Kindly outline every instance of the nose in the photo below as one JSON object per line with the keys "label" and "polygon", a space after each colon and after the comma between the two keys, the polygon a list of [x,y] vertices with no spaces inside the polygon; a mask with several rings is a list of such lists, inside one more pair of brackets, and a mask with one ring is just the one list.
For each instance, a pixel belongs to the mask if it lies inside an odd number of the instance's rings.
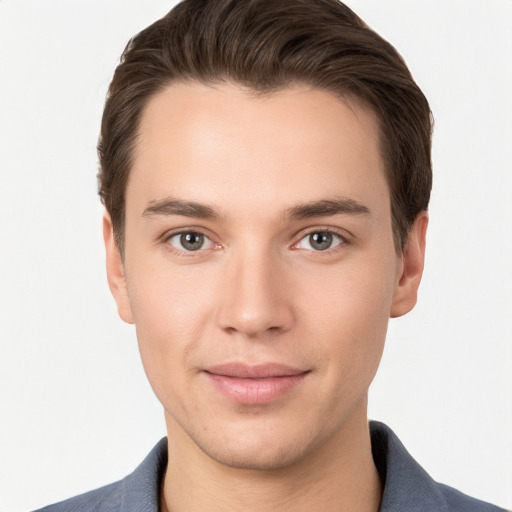
{"label": "nose", "polygon": [[222,280],[221,290],[219,298],[218,322],[221,329],[232,334],[237,333],[252,338],[265,337],[287,331],[292,327],[294,320],[292,293],[284,271],[284,264],[278,256],[267,253],[250,251],[240,251],[238,255],[233,255],[226,263],[226,268]]}

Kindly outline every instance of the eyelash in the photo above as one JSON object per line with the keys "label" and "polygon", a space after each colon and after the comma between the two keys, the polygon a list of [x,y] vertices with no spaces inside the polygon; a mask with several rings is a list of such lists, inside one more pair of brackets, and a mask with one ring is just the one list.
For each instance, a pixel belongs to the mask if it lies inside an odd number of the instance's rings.
{"label": "eyelash", "polygon": [[[290,249],[297,250],[304,250],[312,253],[316,255],[330,255],[342,249],[342,248],[350,243],[346,234],[337,229],[330,227],[317,227],[301,232],[298,236],[299,240],[292,245]],[[332,247],[321,250],[305,249],[298,246],[301,242],[315,234],[328,235],[333,237],[333,239],[338,239],[338,243]]]}
{"label": "eyelash", "polygon": [[[209,251],[220,249],[221,245],[213,240],[212,237],[199,228],[181,228],[180,230],[166,233],[162,238],[168,250],[176,254],[181,257],[196,257],[200,254]],[[331,227],[317,227],[302,232],[297,235],[298,241],[293,243],[290,248],[293,250],[301,251],[301,250],[310,252],[314,254],[324,255],[328,255],[340,250],[344,246],[350,243],[347,239],[347,236],[338,230]],[[204,241],[209,243],[210,247],[191,250],[176,247],[171,243],[171,239],[178,237],[182,237],[185,235],[197,235],[204,237]],[[338,241],[334,247],[329,247],[323,250],[307,249],[300,247],[301,242],[315,234],[328,235],[334,238],[333,242]]]}
{"label": "eyelash", "polygon": [[[181,257],[196,257],[200,254],[209,251],[219,249],[221,248],[220,244],[214,241],[211,236],[207,234],[202,230],[198,228],[182,228],[181,230],[166,233],[162,238],[163,243],[164,243],[169,251],[174,253]],[[207,248],[200,248],[196,250],[189,250],[182,248],[175,247],[171,242],[172,239],[176,237],[182,237],[185,235],[198,235],[204,238],[204,242],[208,243],[211,246]]]}

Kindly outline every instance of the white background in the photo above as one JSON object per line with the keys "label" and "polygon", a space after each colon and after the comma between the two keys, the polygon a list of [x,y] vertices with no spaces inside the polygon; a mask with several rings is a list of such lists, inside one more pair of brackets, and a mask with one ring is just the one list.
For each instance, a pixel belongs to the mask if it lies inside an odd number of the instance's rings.
{"label": "white background", "polygon": [[[163,415],[140,366],[133,328],[119,321],[106,285],[100,229],[101,208],[96,195],[96,142],[105,93],[116,62],[130,36],[168,11],[173,2],[161,0],[0,0],[0,512],[17,512],[41,506],[116,480],[130,472],[164,433]],[[431,103],[435,116],[434,163],[435,177],[426,268],[419,303],[412,315],[391,322],[386,353],[370,396],[370,416],[388,422],[415,457],[434,478],[510,509],[512,502],[512,0],[348,0],[350,6],[401,51]]]}

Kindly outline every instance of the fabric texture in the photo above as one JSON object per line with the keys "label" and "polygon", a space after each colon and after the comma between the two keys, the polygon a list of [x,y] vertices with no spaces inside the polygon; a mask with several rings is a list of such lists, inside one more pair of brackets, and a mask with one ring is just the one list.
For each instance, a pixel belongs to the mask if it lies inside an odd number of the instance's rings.
{"label": "fabric texture", "polygon": [[[382,423],[371,421],[370,426],[373,457],[384,486],[383,496],[379,512],[504,512],[504,510],[490,504],[470,497],[448,486],[435,482],[411,456],[390,428]],[[160,441],[132,474],[117,482],[50,506],[45,507],[34,512],[159,512],[159,490],[167,462],[167,442],[165,438]]]}

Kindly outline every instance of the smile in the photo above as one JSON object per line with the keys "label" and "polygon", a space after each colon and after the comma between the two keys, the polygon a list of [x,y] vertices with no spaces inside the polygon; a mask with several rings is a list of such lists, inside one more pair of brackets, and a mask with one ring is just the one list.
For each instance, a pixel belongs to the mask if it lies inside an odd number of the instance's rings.
{"label": "smile", "polygon": [[274,363],[252,366],[241,364],[229,364],[212,367],[205,371],[206,375],[216,388],[225,396],[236,403],[250,405],[263,405],[272,403],[290,392],[299,385],[309,372]]}

